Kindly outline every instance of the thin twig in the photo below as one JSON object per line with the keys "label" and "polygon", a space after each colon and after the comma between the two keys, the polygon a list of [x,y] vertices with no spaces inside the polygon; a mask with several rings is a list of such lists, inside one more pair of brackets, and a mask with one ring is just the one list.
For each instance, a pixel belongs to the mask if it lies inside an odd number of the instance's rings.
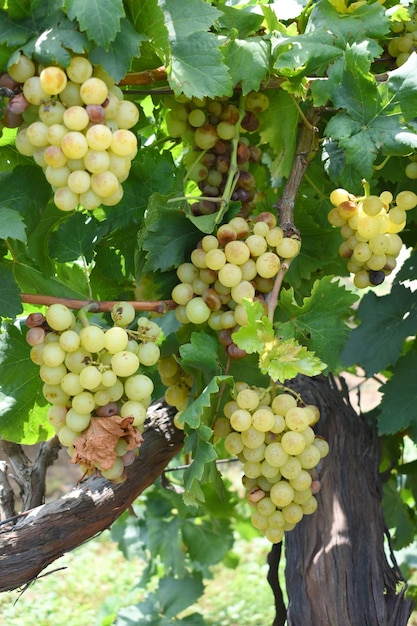
{"label": "thin twig", "polygon": [[[99,312],[109,312],[118,301],[107,301],[81,300],[69,298],[64,298],[45,295],[21,293],[20,295],[22,302],[33,304],[49,306],[54,303],[61,303],[72,309],[81,309],[88,305],[90,311]],[[159,313],[163,313],[168,310],[175,308],[176,306],[175,302],[171,300],[161,300],[159,301],[129,301],[136,311],[151,311]]]}

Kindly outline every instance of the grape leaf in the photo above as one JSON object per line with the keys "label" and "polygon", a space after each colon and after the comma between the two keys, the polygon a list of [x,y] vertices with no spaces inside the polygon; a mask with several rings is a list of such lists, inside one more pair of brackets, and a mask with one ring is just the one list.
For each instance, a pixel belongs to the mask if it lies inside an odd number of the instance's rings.
{"label": "grape leaf", "polygon": [[[387,155],[404,155],[417,146],[417,135],[404,124],[401,114],[392,109],[392,95],[388,94],[386,88],[379,90],[374,77],[369,71],[370,61],[366,42],[358,45],[354,44],[346,50],[342,71],[340,65],[329,71],[329,79],[332,86],[332,97],[334,105],[342,111],[332,117],[325,130],[325,136],[338,143],[345,153],[345,163],[356,184],[364,178],[368,180],[372,178],[375,159],[380,150]],[[348,186],[343,170],[339,167],[340,176],[337,181]],[[333,154],[327,153],[330,160]]]}
{"label": "grape leaf", "polygon": [[64,222],[68,219],[69,215],[65,212],[60,211],[52,202],[45,207],[35,228],[30,234],[27,245],[27,249],[28,253],[38,267],[43,273],[45,277],[50,276],[55,272],[55,264],[51,259],[49,253],[49,240],[51,233],[55,231],[60,223]]}
{"label": "grape leaf", "polygon": [[285,35],[276,35],[271,39],[275,57],[274,67],[281,75],[289,77],[299,76],[322,75],[329,64],[335,61],[344,52],[335,43],[334,37],[327,29],[323,29],[316,32],[308,33],[292,37]]}
{"label": "grape leaf", "polygon": [[4,207],[0,209],[0,238],[5,239],[12,238],[26,243],[26,238],[25,225],[22,216],[14,210]]}
{"label": "grape leaf", "polygon": [[61,272],[57,272],[58,276],[45,277],[42,271],[35,267],[30,260],[21,258],[14,266],[14,274],[16,281],[22,292],[29,293],[51,295],[56,297],[65,298],[85,299],[89,297],[88,285],[84,273],[81,269],[74,265],[67,269],[68,274],[64,276],[65,269],[61,268]]}
{"label": "grape leaf", "polygon": [[[23,45],[33,35],[32,24],[30,21],[17,22],[11,19],[7,12],[3,10],[0,10],[0,43],[7,44],[12,49]],[[18,54],[14,59],[10,58],[12,63],[16,61]],[[11,56],[9,51],[9,57]]]}
{"label": "grape leaf", "polygon": [[[220,388],[224,384],[233,384],[233,380],[231,376],[214,376],[198,396],[182,413],[179,419],[181,423],[189,425],[191,429],[196,429],[200,427],[210,430],[205,424],[210,424],[215,410],[214,404],[212,396],[218,393]],[[202,430],[200,434],[204,432],[204,437],[206,437],[208,431]]]}
{"label": "grape leaf", "polygon": [[220,371],[220,365],[217,358],[217,354],[218,342],[216,338],[203,331],[201,332],[193,332],[190,339],[190,343],[184,344],[180,346],[181,365],[187,372],[187,368],[190,368],[190,371],[201,370],[207,375],[211,377]]}
{"label": "grape leaf", "polygon": [[415,521],[412,516],[410,509],[405,503],[401,497],[395,479],[391,478],[388,482],[383,485],[383,496],[382,503],[385,520],[388,528],[394,531],[392,539],[394,549],[398,550],[405,546],[409,545],[413,540],[415,536]]}
{"label": "grape leaf", "polygon": [[109,44],[106,48],[99,46],[93,48],[89,55],[90,61],[94,64],[101,65],[108,73],[116,83],[122,79],[126,75],[130,68],[132,57],[139,57],[139,50],[141,43],[147,39],[147,35],[136,32],[132,25],[128,20],[123,18],[120,22],[120,30],[117,34],[114,41]]}
{"label": "grape leaf", "polygon": [[248,318],[248,324],[242,327],[232,335],[233,341],[242,349],[249,353],[257,352],[259,356],[259,367],[261,372],[276,381],[284,382],[300,373],[310,376],[318,375],[326,368],[325,364],[310,351],[293,338],[285,339],[275,336],[273,326],[266,316],[262,315],[263,311],[260,303],[245,301],[243,302]]}
{"label": "grape leaf", "polygon": [[[172,576],[165,576],[160,578],[157,590],[153,593],[160,607],[158,613],[168,618],[170,622],[177,614],[184,610],[197,601],[199,597],[203,594],[204,586],[200,575],[194,573],[180,578]],[[182,527],[183,534],[187,531]],[[191,525],[196,528],[195,524]]]}
{"label": "grape leaf", "polygon": [[44,65],[57,64],[65,67],[69,65],[71,58],[70,49],[75,53],[83,53],[88,47],[88,40],[86,35],[76,30],[76,24],[68,20],[61,14],[55,23],[49,23],[48,27],[36,37],[30,40],[21,50],[28,56],[33,56],[40,63]]}
{"label": "grape leaf", "polygon": [[148,272],[158,270],[165,271],[178,266],[187,256],[195,246],[200,237],[198,232],[189,220],[176,207],[176,203],[168,203],[168,197],[160,194],[153,194],[149,201],[146,214],[144,227],[138,238],[139,249],[147,252],[143,271]]}
{"label": "grape leaf", "polygon": [[246,38],[259,31],[262,26],[263,20],[263,16],[253,12],[249,8],[243,7],[236,9],[235,7],[227,6],[222,6],[220,10],[222,14],[218,18],[217,22],[220,28],[226,30],[228,36],[233,30],[238,32],[241,39]]}
{"label": "grape leaf", "polygon": [[90,424],[87,429],[80,434],[74,441],[74,454],[70,461],[73,463],[79,463],[89,468],[93,469],[98,466],[104,470],[110,469],[115,463],[117,456],[115,448],[120,438],[125,439],[127,446],[126,450],[133,450],[139,447],[143,441],[143,437],[133,424],[134,418],[130,417],[121,418],[120,416],[114,415],[109,417],[92,417]]}
{"label": "grape leaf", "polygon": [[108,226],[105,222],[100,223],[91,215],[77,212],[72,215],[51,235],[49,248],[51,257],[62,263],[76,260],[84,256],[88,264],[93,259],[95,247],[107,230]]}
{"label": "grape leaf", "polygon": [[404,115],[405,120],[409,121],[415,118],[416,111],[415,102],[417,95],[417,56],[416,52],[412,52],[405,63],[398,68],[389,72],[389,76],[387,82],[381,84],[379,89],[382,94],[386,93],[386,98],[390,103],[391,107],[398,103]]}
{"label": "grape leaf", "polygon": [[368,376],[383,370],[388,366],[396,363],[401,354],[403,342],[406,337],[415,335],[417,328],[417,302],[415,293],[400,284],[394,284],[390,294],[383,296],[377,296],[374,292],[370,291],[362,298],[357,313],[360,325],[352,331],[342,353],[342,359],[347,366],[359,364],[363,367]]}
{"label": "grape leaf", "polygon": [[46,403],[42,393],[43,384],[39,376],[39,367],[32,362],[29,357],[30,348],[26,342],[24,334],[14,325],[8,324],[0,334],[0,377],[1,381],[0,402],[0,433],[2,438],[9,441],[29,445],[48,439],[54,435],[54,430],[45,417]]}
{"label": "grape leaf", "polygon": [[4,172],[0,172],[0,209],[5,208],[12,210],[18,211],[23,217],[27,226],[27,235],[36,227],[41,214],[51,195],[51,189],[49,184],[46,180],[39,176],[39,168],[36,166],[26,166],[18,166],[12,171]]}
{"label": "grape leaf", "polygon": [[417,436],[417,418],[415,409],[416,403],[415,374],[417,370],[417,354],[414,352],[409,352],[408,354],[400,358],[396,364],[392,369],[392,376],[380,389],[383,395],[380,407],[381,412],[378,416],[378,432],[381,434],[393,434],[411,427],[413,431],[413,437]]}
{"label": "grape leaf", "polygon": [[293,289],[281,290],[278,318],[280,322],[284,320],[283,312],[293,326],[295,335],[301,334],[303,343],[323,360],[331,371],[336,371],[342,367],[342,363],[340,359],[340,354],[350,330],[344,321],[350,314],[350,308],[358,297],[339,283],[333,281],[332,276],[327,276],[315,282],[312,289],[311,296],[304,298],[302,306],[298,305],[295,299]]}
{"label": "grape leaf", "polygon": [[12,272],[6,267],[2,266],[0,269],[0,317],[6,318],[7,317],[13,319],[21,313],[23,309],[20,297],[20,293],[14,280]]}
{"label": "grape leaf", "polygon": [[206,96],[212,97],[232,95],[232,82],[227,68],[224,64],[218,41],[214,34],[206,31],[213,25],[214,20],[221,15],[219,11],[201,0],[188,0],[185,6],[181,0],[159,0],[159,5],[164,14],[170,47],[170,56],[165,59],[165,63],[169,69],[169,84],[176,94],[184,93],[188,97],[202,98]]}
{"label": "grape leaf", "polygon": [[[184,541],[188,548],[189,552],[191,558],[206,567],[220,562],[226,552],[233,546],[233,537],[224,523],[220,526],[215,526],[210,522],[204,521],[200,524],[196,524],[194,520],[185,520],[182,530]],[[222,503],[217,500],[217,507],[221,507]]]}
{"label": "grape leaf", "polygon": [[115,40],[116,36],[120,29],[120,21],[125,15],[125,13],[122,0],[90,0],[86,2],[83,0],[66,0],[66,7],[67,13],[70,19],[77,20],[81,31],[85,31],[89,39],[106,50],[109,48],[111,42]]}
{"label": "grape leaf", "polygon": [[[260,84],[267,76],[269,68],[270,43],[259,37],[252,37],[248,40],[236,38],[232,40],[221,48],[225,61],[228,66],[232,80],[234,86],[241,82],[242,94],[245,95],[251,91],[255,91],[259,90]],[[251,72],[247,73],[248,66],[251,66]]]}
{"label": "grape leaf", "polygon": [[273,177],[278,178],[287,178],[290,172],[293,162],[296,145],[297,131],[297,126],[299,119],[298,111],[291,96],[283,90],[278,89],[268,93],[269,103],[269,109],[260,115],[261,122],[260,131],[261,142],[268,145],[273,153],[273,161],[271,165],[271,172]]}

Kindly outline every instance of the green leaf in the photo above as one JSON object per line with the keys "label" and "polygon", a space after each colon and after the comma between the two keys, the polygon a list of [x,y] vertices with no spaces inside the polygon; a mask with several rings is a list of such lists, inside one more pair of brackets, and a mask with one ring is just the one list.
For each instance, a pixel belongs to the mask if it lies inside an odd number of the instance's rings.
{"label": "green leaf", "polygon": [[[269,69],[270,43],[259,37],[253,37],[248,40],[240,39],[234,39],[221,48],[226,64],[228,65],[233,85],[234,86],[241,82],[242,94],[245,95],[251,91],[258,91],[261,83],[268,75]],[[252,69],[248,73],[248,67]]]}
{"label": "green leaf", "polygon": [[6,239],[11,238],[25,243],[27,241],[26,236],[25,225],[22,216],[14,210],[4,207],[0,209],[0,239]]}
{"label": "green leaf", "polygon": [[270,102],[268,110],[262,114],[261,119],[260,137],[263,144],[267,144],[272,151],[273,155],[273,161],[271,165],[271,173],[274,178],[287,178],[290,172],[293,162],[295,152],[297,136],[297,127],[299,120],[299,116],[298,111],[290,94],[281,89],[277,89],[267,94]]}
{"label": "green leaf", "polygon": [[[232,377],[228,376],[214,376],[211,380],[198,396],[182,413],[180,419],[181,423],[188,424],[192,429],[196,429],[203,424],[210,424],[210,417],[215,413],[214,405],[214,401],[212,397],[216,395],[223,384],[227,384],[231,385],[233,381]],[[198,435],[211,438],[211,427],[206,430],[201,430]]]}
{"label": "green leaf", "polygon": [[106,48],[99,46],[93,48],[89,54],[90,61],[94,64],[101,65],[108,73],[116,83],[122,79],[130,69],[132,57],[138,57],[141,43],[147,39],[147,35],[138,33],[127,19],[121,19],[120,24],[120,32],[118,32],[114,41],[109,44]]}
{"label": "green leaf", "polygon": [[273,380],[283,383],[287,380],[294,378],[299,374],[303,374],[307,376],[314,376],[319,374],[326,368],[326,364],[322,363],[319,358],[315,357],[313,352],[309,352],[305,346],[301,346],[295,339],[277,340],[265,346],[265,349],[260,356],[259,363],[260,369],[264,374],[268,374]]}
{"label": "green leaf", "polygon": [[159,580],[158,588],[155,592],[161,605],[161,612],[169,618],[173,618],[179,613],[196,602],[203,593],[204,587],[201,576],[195,573],[177,579],[172,576],[165,576]]}
{"label": "green leaf", "polygon": [[318,375],[326,368],[325,364],[304,346],[300,345],[295,339],[285,339],[275,336],[272,325],[266,316],[261,315],[259,302],[254,308],[252,302],[243,302],[248,318],[248,324],[232,334],[232,339],[240,348],[245,350],[249,353],[256,351],[259,355],[259,367],[261,372],[276,381],[284,382],[300,373],[310,376]]}
{"label": "green leaf", "polygon": [[[350,314],[350,307],[359,297],[348,290],[338,282],[335,282],[331,276],[327,276],[315,282],[312,289],[311,296],[304,298],[302,305],[298,305],[295,299],[293,289],[282,290],[279,303],[279,310],[285,313],[294,329],[294,334],[323,360],[331,371],[341,370],[342,364],[340,354],[349,333],[349,329],[345,322]],[[279,315],[279,320],[284,321],[284,316]],[[278,324],[278,334],[280,329]]]}
{"label": "green leaf", "polygon": [[33,34],[31,21],[19,23],[11,19],[6,11],[0,9],[0,43],[9,45],[10,51],[17,47],[22,46]]}
{"label": "green leaf", "polygon": [[165,271],[178,266],[187,256],[195,246],[200,237],[200,235],[191,222],[187,220],[183,212],[173,203],[168,202],[169,197],[156,193],[150,198],[146,213],[144,227],[139,235],[138,242],[139,248],[147,253],[143,271],[148,272],[158,270]]}
{"label": "green leaf", "polygon": [[159,0],[158,4],[163,11],[170,45],[170,57],[166,59],[165,63],[169,68],[169,84],[176,94],[184,93],[188,97],[202,98],[206,96],[213,97],[232,95],[232,82],[227,68],[224,64],[218,41],[214,34],[207,31],[220,15],[219,11],[202,0],[188,0],[186,4],[178,0]]}
{"label": "green leaf", "polygon": [[66,0],[66,5],[67,13],[70,18],[78,21],[81,31],[85,31],[90,40],[107,50],[111,42],[115,40],[116,36],[120,29],[120,21],[125,15],[125,13],[122,0],[90,0],[86,2],[83,0]]}
{"label": "green leaf", "polygon": [[[66,275],[64,279],[59,276],[53,277],[47,277],[27,259],[22,259],[14,265],[14,277],[22,292],[36,294],[41,294],[64,298],[86,299],[89,297],[88,284],[82,269],[72,265],[69,272],[70,276]],[[60,268],[63,274],[66,271],[62,268]]]}
{"label": "green leaf", "polygon": [[184,344],[180,346],[181,365],[186,371],[189,367],[191,372],[196,369],[201,370],[207,375],[211,377],[220,371],[220,366],[217,357],[218,342],[216,338],[203,331],[201,332],[193,332],[190,339],[190,343]]}
{"label": "green leaf", "polygon": [[409,121],[415,118],[416,112],[415,102],[417,95],[417,56],[416,52],[412,52],[406,62],[398,68],[389,72],[389,76],[387,82],[379,87],[382,94],[386,87],[388,92],[387,96],[390,100],[391,106],[398,104],[403,112],[405,120]]}
{"label": "green leaf", "polygon": [[83,53],[88,47],[88,40],[85,34],[79,32],[76,28],[76,24],[64,18],[61,14],[56,23],[50,23],[46,29],[40,33],[39,37],[33,39],[22,49],[28,56],[32,56],[40,63],[44,65],[57,64],[65,67],[69,65],[71,58],[70,49],[75,53]]}
{"label": "green leaf", "polygon": [[263,22],[263,16],[251,11],[249,7],[240,7],[238,10],[236,7],[228,6],[222,6],[220,9],[222,14],[217,20],[219,27],[229,33],[234,30],[238,32],[241,39],[247,38],[260,30]]}
{"label": "green leaf", "polygon": [[398,550],[412,542],[415,534],[415,523],[412,519],[411,513],[408,506],[403,501],[397,487],[395,480],[393,479],[383,485],[383,494],[382,504],[387,527],[392,531],[394,531],[392,539],[394,549]]}
{"label": "green leaf", "polygon": [[415,382],[415,373],[417,370],[417,353],[411,352],[400,358],[394,368],[392,368],[392,376],[389,381],[382,386],[380,390],[383,394],[383,398],[379,407],[381,411],[378,417],[378,432],[381,434],[393,434],[411,427],[413,431],[413,437],[415,438],[417,434],[417,418],[415,408],[416,403]]}
{"label": "green leaf", "polygon": [[415,335],[417,328],[417,301],[414,293],[402,285],[394,284],[390,294],[383,296],[377,296],[374,292],[370,291],[362,298],[357,313],[360,325],[352,331],[342,353],[342,358],[346,366],[361,364],[368,376],[383,370],[388,366],[396,363],[401,354],[403,342],[406,337]]}
{"label": "green leaf", "polygon": [[[207,566],[214,565],[220,562],[226,553],[233,545],[233,537],[230,532],[225,532],[225,524],[215,526],[211,523],[204,522],[198,525],[192,520],[186,520],[182,528],[182,532],[185,544],[186,544],[191,558],[198,563]],[[221,502],[217,501],[217,507],[221,506]]]}
{"label": "green leaf", "polygon": [[30,349],[23,334],[14,325],[7,325],[0,335],[0,377],[1,381],[0,402],[0,431],[1,437],[9,441],[30,445],[47,439],[54,435],[54,429],[45,418],[45,410],[40,410],[40,406],[45,406],[42,390],[43,384],[39,376],[39,368],[29,358]]}
{"label": "green leaf", "polygon": [[15,319],[23,310],[23,309],[20,297],[20,293],[14,280],[12,272],[7,268],[1,265],[0,270],[0,316],[4,318],[8,318]]}
{"label": "green leaf", "polygon": [[50,237],[50,244],[49,248],[51,257],[62,263],[79,259],[83,256],[89,264],[93,258],[95,247],[107,230],[107,223],[100,223],[91,215],[77,212],[69,217]]}
{"label": "green leaf", "polygon": [[51,195],[51,189],[49,184],[40,174],[40,169],[36,166],[26,166],[18,166],[12,171],[4,172],[0,172],[0,211],[4,208],[11,210],[18,211],[23,217],[27,226],[27,236],[36,226],[41,214]]}

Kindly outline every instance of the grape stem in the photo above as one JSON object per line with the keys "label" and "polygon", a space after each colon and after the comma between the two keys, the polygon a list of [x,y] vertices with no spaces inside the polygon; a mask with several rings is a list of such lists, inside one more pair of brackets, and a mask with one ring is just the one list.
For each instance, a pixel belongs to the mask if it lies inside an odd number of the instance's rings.
{"label": "grape stem", "polygon": [[275,310],[277,306],[278,299],[280,290],[282,285],[283,279],[290,265],[291,260],[287,260],[282,263],[279,271],[276,277],[273,288],[267,297],[268,307],[268,318],[271,323],[273,323]]}
{"label": "grape stem", "polygon": [[[51,304],[58,303],[65,304],[68,308],[78,310],[87,307],[90,312],[109,312],[118,301],[109,301],[81,300],[69,298],[64,298],[44,295],[20,293],[20,297],[22,302],[30,304],[50,306]],[[162,300],[158,301],[129,301],[136,311],[150,311],[158,313],[163,313],[176,307],[174,300]]]}
{"label": "grape stem", "polygon": [[283,190],[281,198],[274,206],[279,216],[280,225],[284,232],[285,236],[290,236],[294,234],[299,234],[294,224],[294,206],[296,197],[304,175],[307,169],[314,157],[317,151],[317,136],[318,130],[316,125],[320,121],[325,109],[311,107],[306,113],[303,118],[304,123],[301,130],[294,160],[292,168]]}

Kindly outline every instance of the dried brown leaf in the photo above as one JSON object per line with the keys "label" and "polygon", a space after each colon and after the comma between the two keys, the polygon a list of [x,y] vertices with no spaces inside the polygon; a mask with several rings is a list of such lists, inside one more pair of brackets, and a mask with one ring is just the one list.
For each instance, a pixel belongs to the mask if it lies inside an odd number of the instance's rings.
{"label": "dried brown leaf", "polygon": [[132,450],[138,448],[143,441],[142,435],[133,424],[133,417],[127,417],[123,418],[115,415],[108,417],[92,417],[90,425],[85,431],[78,436],[74,443],[74,454],[71,460],[72,463],[78,463],[92,469],[98,467],[104,470],[110,469],[115,463],[117,456],[115,449],[120,438],[124,438],[127,443],[127,450]]}

